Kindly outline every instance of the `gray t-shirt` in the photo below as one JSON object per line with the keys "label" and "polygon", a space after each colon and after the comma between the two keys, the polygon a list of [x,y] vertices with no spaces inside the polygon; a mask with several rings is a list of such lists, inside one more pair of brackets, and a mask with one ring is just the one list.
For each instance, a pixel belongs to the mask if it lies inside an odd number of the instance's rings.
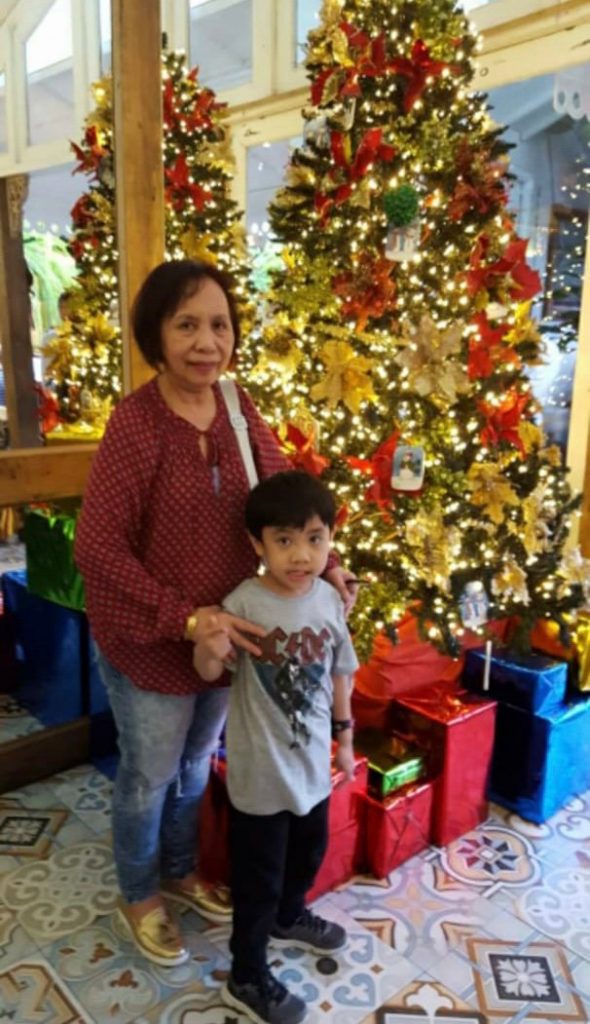
{"label": "gray t-shirt", "polygon": [[228,760],[228,792],[234,806],[246,814],[265,815],[287,810],[299,815],[306,814],[330,793],[331,718],[333,697],[331,674],[352,674],[358,665],[345,620],[342,601],[335,589],[321,579],[315,579],[309,592],[303,596],[282,597],[269,590],[256,578],[242,582],[222,603],[227,611],[261,625],[269,632],[262,642],[262,655],[259,659],[239,650],[231,690],[226,737]]}

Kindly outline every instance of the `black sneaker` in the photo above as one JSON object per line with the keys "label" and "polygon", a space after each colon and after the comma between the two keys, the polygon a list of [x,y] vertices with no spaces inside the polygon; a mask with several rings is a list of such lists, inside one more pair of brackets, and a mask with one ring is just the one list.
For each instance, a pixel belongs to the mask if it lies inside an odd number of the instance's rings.
{"label": "black sneaker", "polygon": [[300,917],[289,927],[282,927],[277,924],[271,929],[270,940],[272,945],[284,947],[294,946],[302,947],[320,955],[335,952],[343,948],[348,941],[345,929],[340,925],[322,918],[306,909]]}
{"label": "black sneaker", "polygon": [[301,1024],[307,1013],[307,1006],[305,1002],[291,993],[287,989],[268,969],[260,980],[255,982],[238,983],[230,976],[221,991],[221,998],[225,1004],[244,1013],[257,1024]]}

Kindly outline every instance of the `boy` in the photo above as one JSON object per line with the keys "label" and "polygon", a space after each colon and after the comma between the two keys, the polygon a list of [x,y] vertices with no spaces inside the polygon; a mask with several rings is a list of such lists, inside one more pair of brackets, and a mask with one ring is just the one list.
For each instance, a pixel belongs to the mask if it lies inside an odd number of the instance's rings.
{"label": "boy", "polygon": [[195,648],[195,666],[203,679],[215,681],[227,663],[235,672],[227,724],[228,788],[231,805],[230,839],[234,914],[230,947],[233,957],[232,973],[222,993],[224,1001],[261,1024],[298,1024],[305,1016],[306,1004],[286,989],[268,970],[266,952],[269,939],[275,944],[304,946],[320,953],[331,953],[346,945],[346,930],[305,910],[305,894],[312,884],[326,850],[330,776],[331,735],[338,741],[336,762],[349,779],[353,774],[352,723],[350,715],[350,678],[358,664],[345,621],[342,601],[335,589],[320,578],[327,563],[335,517],[333,495],[319,480],[301,471],[286,471],[265,479],[250,492],[246,507],[246,524],[252,543],[265,568],[264,575],[244,581],[224,601],[224,609],[265,627],[259,657],[232,649],[228,635],[216,622]]}

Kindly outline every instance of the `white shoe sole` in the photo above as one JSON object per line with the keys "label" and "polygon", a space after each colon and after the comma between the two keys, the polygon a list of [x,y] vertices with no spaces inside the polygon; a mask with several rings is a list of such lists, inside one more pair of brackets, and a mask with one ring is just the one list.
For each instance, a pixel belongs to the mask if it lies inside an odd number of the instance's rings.
{"label": "white shoe sole", "polygon": [[269,938],[269,945],[274,947],[283,948],[295,948],[307,951],[319,956],[329,956],[342,950],[348,945],[348,935],[339,946],[328,949],[315,946],[303,940],[288,939],[276,938],[271,935]]}
{"label": "white shoe sole", "polygon": [[142,956],[159,966],[166,967],[174,967],[182,965],[188,960],[190,955],[189,950],[185,950],[175,958],[168,958],[160,957],[145,948],[138,940],[135,935],[131,926],[122,910],[118,907],[117,912],[120,922],[129,938],[133,943]]}
{"label": "white shoe sole", "polygon": [[[221,998],[224,1004],[232,1008],[241,1012],[257,1024],[268,1024],[268,1021],[261,1017],[245,1003],[240,1000],[231,993],[227,984],[224,984],[220,993]],[[305,1015],[300,1018],[300,1022],[304,1020],[307,1013],[307,1009]]]}
{"label": "white shoe sole", "polygon": [[233,910],[226,913],[210,911],[202,907],[193,900],[178,893],[162,889],[161,894],[165,899],[169,899],[178,903],[197,913],[206,920],[218,924],[231,924],[233,916]]}

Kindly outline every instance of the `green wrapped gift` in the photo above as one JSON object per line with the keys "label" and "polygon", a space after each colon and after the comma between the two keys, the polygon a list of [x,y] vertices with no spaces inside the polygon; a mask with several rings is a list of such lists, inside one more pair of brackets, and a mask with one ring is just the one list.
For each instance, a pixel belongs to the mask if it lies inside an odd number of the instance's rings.
{"label": "green wrapped gift", "polygon": [[27,583],[29,592],[74,610],[83,611],[85,607],[85,598],[82,578],[74,563],[73,548],[78,510],[71,512],[32,508],[25,511],[24,534],[26,551]]}
{"label": "green wrapped gift", "polygon": [[426,761],[422,752],[398,734],[385,735],[376,730],[363,730],[355,735],[355,748],[368,757],[368,789],[370,794],[379,799],[383,799],[402,787],[423,777],[426,773]]}

